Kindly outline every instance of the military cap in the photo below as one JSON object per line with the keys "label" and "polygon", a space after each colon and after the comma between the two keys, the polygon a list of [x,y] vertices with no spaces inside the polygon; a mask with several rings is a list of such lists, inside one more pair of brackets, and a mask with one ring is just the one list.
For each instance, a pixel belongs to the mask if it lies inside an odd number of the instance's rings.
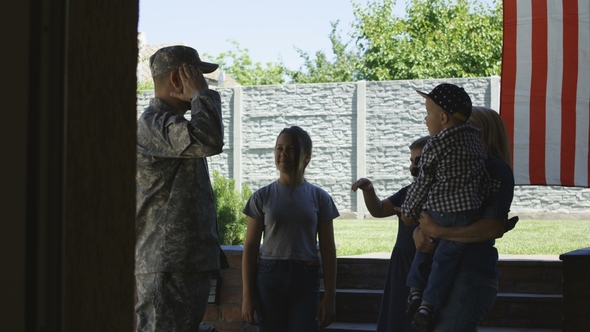
{"label": "military cap", "polygon": [[150,69],[152,77],[178,69],[183,63],[188,64],[200,69],[204,73],[210,73],[214,71],[218,68],[218,64],[203,62],[200,58],[198,52],[193,48],[186,46],[176,45],[162,48],[157,51],[150,57],[149,61]]}

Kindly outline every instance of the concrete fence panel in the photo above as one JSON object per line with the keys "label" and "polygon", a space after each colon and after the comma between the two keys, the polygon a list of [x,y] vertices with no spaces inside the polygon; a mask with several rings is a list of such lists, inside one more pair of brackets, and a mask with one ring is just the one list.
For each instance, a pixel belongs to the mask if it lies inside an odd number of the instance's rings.
{"label": "concrete fence panel", "polygon": [[[210,158],[210,168],[236,180],[238,187],[243,183],[255,190],[278,178],[278,172],[275,168],[273,150],[278,133],[285,127],[297,125],[309,132],[313,142],[313,155],[306,172],[306,179],[330,192],[343,218],[368,218],[361,193],[353,193],[349,188],[358,177],[369,177],[373,182],[379,197],[383,199],[410,183],[411,179],[408,170],[410,154],[408,147],[412,141],[428,133],[424,120],[425,114],[424,99],[414,90],[429,91],[439,83],[448,82],[464,87],[472,98],[473,104],[498,109],[500,86],[500,77],[392,81],[278,85],[223,88],[216,88],[221,96],[225,130],[225,145],[223,153]],[[517,186],[511,212],[524,218],[577,219],[590,219],[590,189],[547,186]],[[153,96],[153,91],[142,91],[138,97],[137,110],[139,116]]]}

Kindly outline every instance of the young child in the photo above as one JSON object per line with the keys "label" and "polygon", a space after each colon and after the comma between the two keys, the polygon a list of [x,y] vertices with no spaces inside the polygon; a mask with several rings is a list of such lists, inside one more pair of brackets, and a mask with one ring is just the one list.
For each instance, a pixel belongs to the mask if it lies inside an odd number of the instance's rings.
{"label": "young child", "polygon": [[[304,172],[310,160],[312,151],[312,142],[308,133],[299,127],[293,126],[281,131],[276,141],[274,154],[275,164],[280,174],[278,180],[257,190],[248,201],[243,211],[248,217],[247,232],[242,261],[243,295],[242,314],[244,320],[250,324],[259,325],[259,332],[293,331],[307,332],[325,328],[333,321],[335,313],[336,256],[333,229],[333,219],[340,215],[328,192],[304,180]],[[324,293],[320,302],[320,280],[323,271]],[[321,263],[317,253],[316,235],[319,237]],[[264,231],[263,247],[259,244]]]}
{"label": "young child", "polygon": [[[398,231],[395,245],[392,251],[379,313],[376,332],[413,332],[411,325],[412,319],[405,316],[406,304],[406,299],[410,293],[410,289],[405,285],[416,250],[413,239],[413,232],[416,226],[405,226],[400,219],[398,223]],[[400,217],[399,208],[404,202],[409,185],[401,189],[386,199],[381,200],[377,197],[372,182],[366,178],[360,178],[352,185],[351,190],[362,190],[365,203],[372,216],[380,218],[396,215]],[[417,165],[423,148],[431,136],[425,136],[416,140],[409,146],[410,152],[410,163],[409,170],[413,177],[417,177],[419,169]]]}
{"label": "young child", "polygon": [[[467,226],[476,220],[478,210],[490,189],[490,180],[485,168],[486,154],[483,143],[478,134],[478,129],[466,122],[470,117],[472,108],[471,99],[464,89],[452,84],[445,83],[437,86],[428,94],[416,91],[426,99],[427,115],[425,119],[431,138],[423,150],[419,165],[420,172],[416,180],[408,190],[406,199],[402,207],[402,220],[407,224],[416,223],[420,216],[423,209],[442,226]],[[431,331],[433,327],[435,308],[442,304],[452,283],[456,267],[466,244],[444,240],[440,240],[434,256],[417,252],[407,279],[410,292],[406,314],[415,318],[411,326],[419,331]],[[423,276],[429,269],[430,273],[427,281]]]}

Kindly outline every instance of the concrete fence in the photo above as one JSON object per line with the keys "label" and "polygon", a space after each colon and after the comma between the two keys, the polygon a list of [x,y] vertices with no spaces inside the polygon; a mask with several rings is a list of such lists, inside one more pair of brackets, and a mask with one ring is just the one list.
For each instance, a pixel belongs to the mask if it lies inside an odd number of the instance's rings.
{"label": "concrete fence", "polygon": [[[415,90],[429,91],[439,83],[448,82],[464,87],[471,96],[474,104],[499,110],[500,86],[500,77],[430,80],[406,80],[392,81],[281,85],[222,88],[216,88],[221,96],[225,130],[225,145],[223,153],[209,159],[211,170],[218,170],[225,176],[235,179],[239,187],[243,183],[255,190],[279,177],[274,164],[273,149],[277,134],[285,127],[297,125],[308,131],[313,141],[313,155],[306,172],[306,179],[323,188],[331,194],[342,216],[346,218],[369,218],[361,193],[351,192],[350,185],[360,177],[367,177],[371,179],[380,198],[385,198],[410,183],[408,145],[417,138],[428,134],[424,121],[425,112],[424,100]],[[578,219],[590,219],[590,189],[547,186],[517,186],[511,212],[523,218]],[[143,91],[138,98],[137,110],[139,115],[153,96],[153,91]]]}

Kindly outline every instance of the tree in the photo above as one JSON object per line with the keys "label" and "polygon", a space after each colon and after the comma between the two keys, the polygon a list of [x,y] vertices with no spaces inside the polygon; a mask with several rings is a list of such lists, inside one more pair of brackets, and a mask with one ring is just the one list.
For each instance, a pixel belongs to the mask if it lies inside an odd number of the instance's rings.
{"label": "tree", "polygon": [[236,40],[228,40],[236,49],[221,53],[217,56],[212,56],[208,54],[204,54],[206,58],[211,59],[212,62],[218,63],[221,69],[232,77],[240,84],[244,86],[260,85],[277,84],[281,84],[285,81],[284,77],[285,71],[281,63],[267,62],[265,66],[258,62],[253,62],[250,57],[248,48],[242,49]]}
{"label": "tree", "polygon": [[474,0],[408,0],[405,17],[396,17],[392,11],[396,0],[378,0],[363,7],[356,3],[352,3],[355,17],[353,36],[362,55],[358,69],[362,77],[368,80],[384,80],[461,77],[480,77],[500,74],[501,62],[502,28],[502,9],[500,1],[491,7]]}
{"label": "tree", "polygon": [[292,83],[313,83],[336,82],[345,82],[357,80],[359,76],[357,69],[359,60],[358,56],[355,52],[346,50],[348,43],[343,43],[341,38],[337,33],[338,21],[331,22],[332,30],[329,36],[332,46],[332,50],[335,56],[334,62],[330,62],[326,54],[322,51],[315,52],[315,59],[311,59],[310,54],[297,48],[300,57],[304,59],[304,65],[298,70],[290,70],[285,68],[286,73],[291,79]]}

